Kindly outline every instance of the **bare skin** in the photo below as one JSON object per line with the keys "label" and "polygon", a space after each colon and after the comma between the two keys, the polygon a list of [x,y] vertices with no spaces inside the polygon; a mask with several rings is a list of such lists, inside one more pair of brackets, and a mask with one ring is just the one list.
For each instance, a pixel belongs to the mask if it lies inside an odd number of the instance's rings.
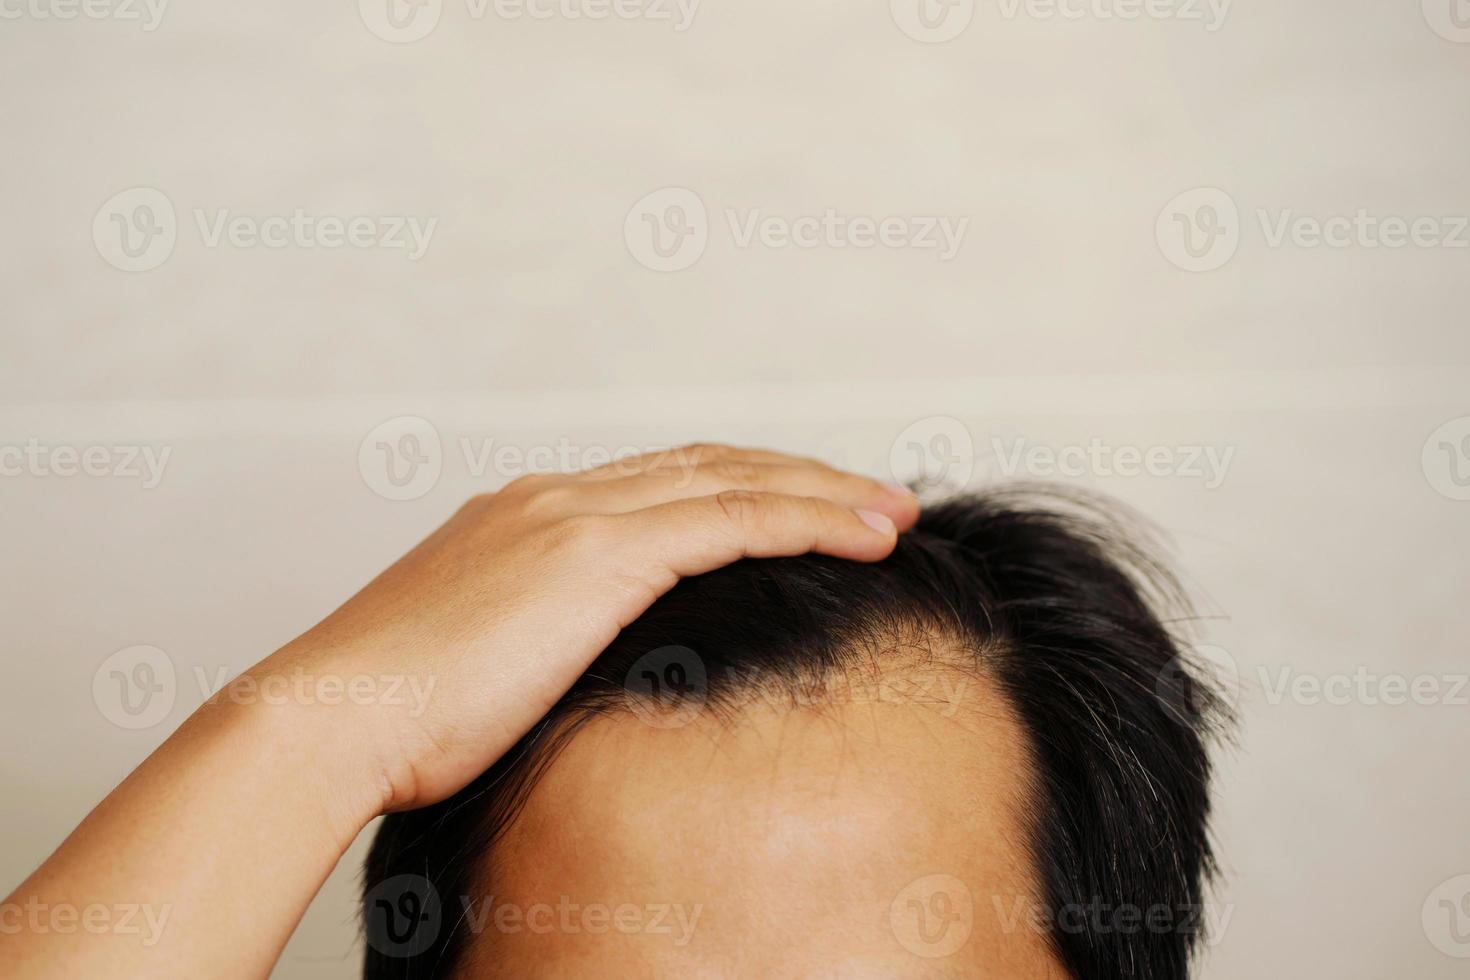
{"label": "bare skin", "polygon": [[[732,720],[705,714],[677,729],[645,724],[630,711],[599,716],[577,731],[531,792],[469,896],[443,896],[446,918],[466,935],[466,951],[455,976],[536,978],[621,977],[1059,978],[1066,975],[1031,913],[1041,905],[1025,840],[1025,774],[1030,768],[1025,736],[1004,695],[975,671],[918,662],[899,654],[886,664],[897,683],[828,704],[791,706],[775,698],[755,700]],[[904,697],[915,676],[945,680],[929,686],[933,696]]]}
{"label": "bare skin", "polygon": [[644,456],[580,474],[526,478],[465,505],[452,519],[317,626],[258,664],[235,682],[239,692],[285,677],[408,676],[434,686],[425,711],[417,716],[404,704],[223,697],[202,707],[92,812],[52,856],[6,900],[5,907],[81,910],[130,904],[166,914],[166,925],[150,946],[115,929],[59,928],[54,913],[31,918],[20,930],[0,929],[0,956],[10,977],[257,977],[267,975],[315,893],[357,834],[377,814],[426,805],[451,795],[490,765],[536,722],[614,636],[679,580],[738,560],[816,552],[857,561],[880,561],[918,517],[918,503],[903,490],[806,460],[770,452],[704,445],[681,453]]}

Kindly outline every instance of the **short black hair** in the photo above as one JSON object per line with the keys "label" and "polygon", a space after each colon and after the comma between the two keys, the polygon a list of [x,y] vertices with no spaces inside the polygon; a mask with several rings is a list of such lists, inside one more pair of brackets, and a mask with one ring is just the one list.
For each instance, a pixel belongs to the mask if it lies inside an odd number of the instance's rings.
{"label": "short black hair", "polygon": [[[744,560],[680,583],[625,629],[538,725],[482,776],[443,803],[384,819],[365,865],[363,916],[368,938],[363,975],[369,979],[438,977],[451,972],[470,939],[458,904],[428,908],[440,896],[465,896],[498,863],[519,858],[490,852],[536,779],[583,720],[623,706],[654,656],[653,679],[682,680],[708,708],[736,703],[752,683],[797,685],[846,669],[892,636],[921,633],[958,642],[1009,698],[1030,745],[1029,847],[1052,948],[1071,976],[1092,979],[1185,977],[1200,940],[1204,894],[1215,867],[1208,828],[1211,737],[1224,721],[1221,700],[1190,658],[1177,630],[1191,618],[1184,592],[1160,559],[1157,535],[1136,514],[1089,494],[1015,485],[932,505],[883,562],[864,564],[820,556]],[[390,928],[400,912],[434,927],[410,939]],[[664,676],[664,669],[687,655],[703,677]]]}

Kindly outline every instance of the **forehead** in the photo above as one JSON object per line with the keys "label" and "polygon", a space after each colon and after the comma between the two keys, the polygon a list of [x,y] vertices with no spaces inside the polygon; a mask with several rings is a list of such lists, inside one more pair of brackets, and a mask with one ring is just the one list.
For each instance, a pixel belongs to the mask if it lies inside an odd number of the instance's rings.
{"label": "forehead", "polygon": [[1045,975],[1049,959],[1045,940],[1016,910],[1037,902],[1024,835],[1026,743],[1006,703],[985,679],[971,672],[932,670],[842,688],[846,696],[817,705],[756,698],[729,717],[698,716],[673,728],[650,723],[631,711],[595,716],[572,736],[535,785],[463,908],[472,933],[461,972],[492,976],[883,976]]}

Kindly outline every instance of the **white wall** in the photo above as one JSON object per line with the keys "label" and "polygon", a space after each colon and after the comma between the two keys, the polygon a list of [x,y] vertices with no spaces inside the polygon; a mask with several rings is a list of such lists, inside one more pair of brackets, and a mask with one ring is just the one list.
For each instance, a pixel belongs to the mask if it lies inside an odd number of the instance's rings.
{"label": "white wall", "polygon": [[[933,416],[957,417],[974,445],[976,481],[996,478],[1014,445],[1205,448],[1230,456],[1220,478],[1087,472],[1073,479],[1127,499],[1169,529],[1210,616],[1206,637],[1239,669],[1243,732],[1222,773],[1219,828],[1228,874],[1205,976],[1461,977],[1467,965],[1430,893],[1470,868],[1470,690],[1453,690],[1467,663],[1470,494],[1453,477],[1470,471],[1470,338],[1463,315],[1470,247],[1377,246],[1358,228],[1345,248],[1271,242],[1281,217],[1436,218],[1420,235],[1456,237],[1469,150],[1470,34],[1449,28],[1450,0],[1233,5],[1216,31],[1197,21],[1097,17],[1043,18],[1035,7],[982,3],[963,33],[941,45],[908,38],[883,3],[702,2],[688,31],[656,21],[510,20],[445,0],[437,28],[414,44],[377,38],[352,4],[251,3],[166,6],[155,31],[120,20],[40,20],[28,7],[0,26],[0,332],[0,446],[147,446],[170,452],[162,480],[49,475],[29,464],[0,480],[1,743],[0,892],[18,882],[202,697],[192,672],[238,671],[306,627],[473,494],[515,474],[470,472],[460,441],[589,450],[709,438],[774,445],[886,475],[894,443],[947,431]],[[791,218],[832,208],[848,216],[969,219],[958,253],[947,262],[928,249],[739,246],[725,211]],[[233,215],[407,216],[438,221],[421,258],[390,249],[210,246],[206,231],[223,208]],[[358,445],[380,422],[407,413],[431,420],[443,440],[443,475],[421,499],[394,503],[374,493],[358,467]],[[119,729],[93,699],[92,675],[110,653],[140,643],[166,650],[181,679],[173,709],[151,729]],[[330,882],[281,962],[279,977],[351,976],[357,968],[352,901],[358,848]],[[656,273],[636,202],[666,186],[693,190],[708,214],[706,249],[688,269]],[[158,238],[131,273],[111,219],[143,199],[116,193],[154,187],[174,209],[172,252]],[[1219,187],[1239,214],[1192,273],[1172,215],[1222,198],[1179,193]],[[1370,678],[1338,704],[1274,694],[1282,673]],[[1375,704],[1388,674],[1440,682],[1439,704]]]}

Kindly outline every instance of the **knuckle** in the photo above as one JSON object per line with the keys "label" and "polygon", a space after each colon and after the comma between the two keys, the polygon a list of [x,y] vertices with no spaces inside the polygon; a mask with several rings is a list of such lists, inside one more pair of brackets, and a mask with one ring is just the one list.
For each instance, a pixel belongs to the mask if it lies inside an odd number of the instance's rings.
{"label": "knuckle", "polygon": [[529,473],[516,478],[509,482],[501,489],[500,493],[507,496],[529,496],[544,486],[547,478],[541,474]]}
{"label": "knuckle", "polygon": [[548,480],[529,489],[524,496],[524,505],[529,513],[549,516],[556,513],[564,513],[569,509],[574,492],[572,487],[566,484],[552,482]]}
{"label": "knuckle", "polygon": [[842,509],[823,498],[810,496],[794,497],[792,508],[792,521],[803,528],[806,533],[819,534],[841,524],[837,514]]}
{"label": "knuckle", "polygon": [[724,458],[732,454],[731,448],[724,444],[709,442],[697,442],[681,447],[678,451],[682,457],[691,459],[698,465],[705,461],[712,461]]}
{"label": "knuckle", "polygon": [[754,525],[760,506],[760,493],[747,489],[728,489],[715,494],[715,502],[726,519],[737,527],[744,529]]}
{"label": "knuckle", "polygon": [[741,487],[761,485],[761,468],[749,461],[732,458],[726,458],[715,463],[708,468],[715,476],[730,484]]}
{"label": "knuckle", "polygon": [[600,515],[581,514],[560,519],[548,526],[544,532],[547,550],[580,552],[598,545],[606,539],[608,520]]}
{"label": "knuckle", "polygon": [[840,511],[837,505],[825,499],[817,497],[803,497],[802,502],[802,515],[810,523],[814,525],[830,525],[838,523],[837,516]]}
{"label": "knuckle", "polygon": [[528,474],[517,478],[503,488],[500,492],[506,499],[515,503],[523,513],[533,516],[550,517],[570,510],[574,489],[570,484],[549,474]]}
{"label": "knuckle", "polygon": [[495,494],[481,493],[470,497],[463,502],[457,511],[457,515],[469,515],[485,509],[494,498]]}

